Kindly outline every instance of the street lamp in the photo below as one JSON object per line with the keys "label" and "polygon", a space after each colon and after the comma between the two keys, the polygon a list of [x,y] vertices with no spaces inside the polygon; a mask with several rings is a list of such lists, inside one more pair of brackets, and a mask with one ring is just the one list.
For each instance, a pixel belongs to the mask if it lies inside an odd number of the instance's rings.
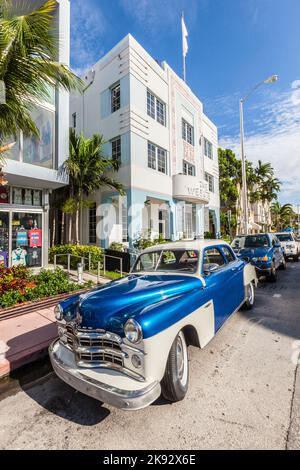
{"label": "street lamp", "polygon": [[244,149],[244,103],[253,92],[259,87],[264,84],[270,84],[276,82],[278,79],[278,75],[273,75],[268,78],[260,82],[254,87],[250,91],[245,97],[240,99],[240,138],[241,148],[242,170],[242,186],[243,208],[243,214],[245,234],[248,234],[248,202],[247,189],[246,166],[246,161]]}

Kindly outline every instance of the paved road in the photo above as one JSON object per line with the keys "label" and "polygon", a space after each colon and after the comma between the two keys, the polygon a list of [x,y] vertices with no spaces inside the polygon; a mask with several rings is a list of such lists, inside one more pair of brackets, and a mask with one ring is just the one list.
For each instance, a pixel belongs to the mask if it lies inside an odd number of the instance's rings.
{"label": "paved road", "polygon": [[190,347],[191,376],[189,392],[184,401],[171,405],[160,400],[146,409],[135,412],[123,412],[104,405],[73,390],[51,374],[29,385],[21,385],[2,396],[0,403],[0,449],[157,449],[240,448],[271,449],[300,448],[300,375],[296,360],[300,346],[296,341],[300,339],[300,263],[289,263],[287,272],[280,272],[278,284],[262,283],[258,290],[256,308],[250,313],[240,312],[232,317],[203,352]]}

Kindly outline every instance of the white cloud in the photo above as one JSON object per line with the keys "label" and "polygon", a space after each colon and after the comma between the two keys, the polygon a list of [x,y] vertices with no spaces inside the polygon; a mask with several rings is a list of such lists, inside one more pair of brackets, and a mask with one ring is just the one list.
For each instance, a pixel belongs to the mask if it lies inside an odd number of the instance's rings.
{"label": "white cloud", "polygon": [[73,0],[71,3],[71,52],[73,60],[73,65],[75,72],[79,75],[81,75],[103,55],[102,40],[107,30],[107,22],[100,8],[95,8],[90,0]]}
{"label": "white cloud", "polygon": [[[148,32],[158,31],[163,32],[167,26],[170,27],[178,27],[178,31],[180,31],[180,18],[181,12],[184,8],[184,4],[183,0],[119,0],[120,4],[126,13],[133,17],[137,22],[142,23],[144,29]],[[207,0],[189,0],[187,4],[186,12],[189,18],[189,22],[194,22],[195,20],[200,1],[205,6]]]}
{"label": "white cloud", "polygon": [[[247,159],[255,163],[260,159],[265,162],[271,162],[279,179],[283,183],[279,199],[283,202],[300,203],[300,80],[295,80],[288,91],[280,94],[276,93],[271,94],[267,103],[261,109],[261,117],[257,123],[256,130],[246,137],[245,144],[245,151]],[[239,157],[240,151],[239,136],[232,137],[225,136],[220,139],[220,145],[224,148],[231,148]]]}

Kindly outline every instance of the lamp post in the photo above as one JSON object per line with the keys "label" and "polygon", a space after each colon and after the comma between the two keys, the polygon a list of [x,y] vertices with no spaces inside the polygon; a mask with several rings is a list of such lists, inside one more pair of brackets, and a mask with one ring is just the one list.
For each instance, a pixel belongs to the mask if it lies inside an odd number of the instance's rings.
{"label": "lamp post", "polygon": [[276,82],[278,79],[278,75],[272,75],[272,76],[260,82],[254,87],[250,91],[245,97],[240,99],[240,142],[241,148],[242,170],[242,189],[243,211],[243,220],[244,232],[247,236],[248,232],[248,197],[247,184],[246,165],[246,161],[244,149],[244,103],[253,92],[259,87],[264,84],[270,84]]}

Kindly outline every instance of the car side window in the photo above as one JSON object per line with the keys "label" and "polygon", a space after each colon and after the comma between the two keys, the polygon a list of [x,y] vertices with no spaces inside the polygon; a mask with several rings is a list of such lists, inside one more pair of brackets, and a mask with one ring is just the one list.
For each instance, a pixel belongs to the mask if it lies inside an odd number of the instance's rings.
{"label": "car side window", "polygon": [[228,263],[230,263],[234,261],[236,261],[236,257],[234,256],[232,252],[228,247],[224,246],[223,248],[222,246],[222,250]]}
{"label": "car side window", "polygon": [[225,261],[224,257],[219,249],[214,247],[215,248],[208,248],[204,251],[203,266],[203,272],[208,271],[215,268],[216,270],[221,268],[222,267],[226,264]]}

